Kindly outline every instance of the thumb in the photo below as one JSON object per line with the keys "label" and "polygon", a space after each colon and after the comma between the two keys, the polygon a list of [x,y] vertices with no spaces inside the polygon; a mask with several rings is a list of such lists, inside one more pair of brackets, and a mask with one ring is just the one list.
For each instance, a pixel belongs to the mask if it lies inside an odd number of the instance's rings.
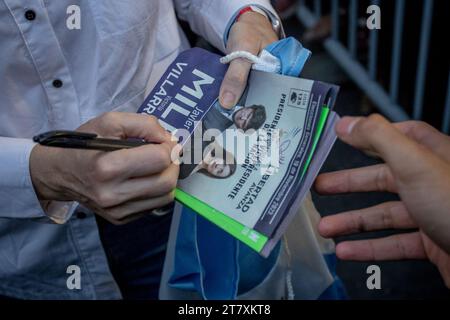
{"label": "thumb", "polygon": [[376,153],[386,162],[396,176],[401,179],[403,178],[408,179],[424,172],[423,170],[430,167],[430,156],[424,147],[421,146],[398,130],[394,125],[390,123],[383,117],[379,115],[373,115],[367,118],[349,117],[345,117],[339,121],[336,127],[337,134],[342,141],[370,153]]}
{"label": "thumb", "polygon": [[243,58],[233,60],[230,64],[221,86],[219,99],[222,106],[228,109],[232,108],[236,105],[240,98],[246,87],[249,73],[251,69],[251,63]]}

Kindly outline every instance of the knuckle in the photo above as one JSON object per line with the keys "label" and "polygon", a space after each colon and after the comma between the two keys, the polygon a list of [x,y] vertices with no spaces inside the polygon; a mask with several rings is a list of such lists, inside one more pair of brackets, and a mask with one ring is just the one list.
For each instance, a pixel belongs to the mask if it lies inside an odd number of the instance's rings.
{"label": "knuckle", "polygon": [[161,145],[158,151],[159,152],[155,152],[155,160],[160,166],[164,168],[168,168],[170,166],[171,162],[171,152],[166,148],[162,146]]}
{"label": "knuckle", "polygon": [[108,112],[104,114],[103,114],[100,119],[101,119],[102,123],[107,124],[114,123],[118,121],[119,117],[119,113],[117,112]]}
{"label": "knuckle", "polygon": [[95,202],[102,208],[107,208],[116,205],[116,198],[114,194],[112,192],[104,190],[96,190],[94,198]]}
{"label": "knuckle", "polygon": [[164,192],[170,192],[176,188],[177,184],[177,178],[176,176],[171,174],[172,175],[168,175],[165,179],[164,177],[161,187],[162,188]]}
{"label": "knuckle", "polygon": [[158,119],[154,116],[152,115],[147,115],[147,119],[146,121],[150,123],[151,126],[159,125]]}
{"label": "knuckle", "polygon": [[376,126],[380,126],[384,121],[384,117],[378,114],[371,114],[367,119],[367,124],[369,125]]}
{"label": "knuckle", "polygon": [[354,230],[359,233],[362,233],[367,231],[366,224],[364,218],[364,216],[356,212],[350,212],[350,217],[351,217],[350,221],[352,221],[353,226],[353,230]]}
{"label": "knuckle", "polygon": [[422,136],[426,135],[432,128],[430,125],[422,121],[412,121],[411,124],[412,124],[412,128],[411,129],[414,135],[419,137]]}
{"label": "knuckle", "polygon": [[111,162],[113,161],[107,161],[103,158],[99,158],[95,163],[94,167],[94,171],[95,179],[99,181],[106,181],[113,178],[113,177],[117,175],[118,169],[118,165]]}
{"label": "knuckle", "polygon": [[97,127],[101,135],[113,135],[119,131],[120,131],[119,127],[120,127],[121,118],[120,113],[116,112],[108,112],[101,115],[98,119],[98,123]]}
{"label": "knuckle", "polygon": [[424,128],[426,127],[426,123],[421,121],[413,120],[409,121],[408,120],[409,125],[413,128]]}
{"label": "knuckle", "polygon": [[383,166],[381,167],[379,167],[379,169],[377,173],[375,181],[377,186],[378,190],[386,190],[387,186],[388,174],[389,176],[387,167]]}
{"label": "knuckle", "polygon": [[386,203],[382,208],[382,224],[384,228],[388,229],[392,227],[393,227],[393,210],[395,207],[395,203]]}
{"label": "knuckle", "polygon": [[404,242],[402,237],[400,236],[402,235],[394,235],[393,238],[395,239],[395,243],[397,248],[398,253],[399,251],[400,257],[398,257],[402,260],[406,259],[408,257],[407,246]]}
{"label": "knuckle", "polygon": [[242,85],[246,82],[245,75],[242,73],[234,72],[227,75],[227,83],[232,86],[235,87]]}
{"label": "knuckle", "polygon": [[384,119],[381,115],[377,114],[372,114],[362,121],[356,124],[356,126],[360,125],[360,128],[363,132],[372,133],[381,129],[383,125],[385,120]]}
{"label": "knuckle", "polygon": [[424,129],[429,127],[430,126],[426,123],[422,121],[411,121],[412,126],[418,129]]}

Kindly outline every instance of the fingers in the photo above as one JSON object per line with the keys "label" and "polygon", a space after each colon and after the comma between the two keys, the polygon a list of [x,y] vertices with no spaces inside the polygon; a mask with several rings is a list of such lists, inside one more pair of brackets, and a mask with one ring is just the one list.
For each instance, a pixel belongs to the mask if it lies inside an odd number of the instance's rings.
{"label": "fingers", "polygon": [[125,149],[105,154],[100,158],[97,164],[98,178],[100,181],[111,180],[123,180],[134,177],[143,177],[159,173],[167,169],[172,164],[171,154],[174,144],[170,143],[163,143],[161,144],[153,144],[131,149]]}
{"label": "fingers", "polygon": [[324,194],[340,194],[354,192],[364,192],[381,191],[396,192],[396,185],[391,171],[387,165],[381,164],[383,165],[378,165],[355,169],[345,170],[337,172],[321,174],[316,180],[315,187],[318,192]]}
{"label": "fingers", "polygon": [[103,154],[95,162],[93,166],[93,172],[88,175],[88,179],[84,183],[85,187],[81,192],[85,198],[89,199],[90,204],[101,210],[106,209],[139,199],[157,198],[171,192],[175,189],[178,180],[179,166],[171,163],[170,154],[170,145],[163,143]]}
{"label": "fingers", "polygon": [[171,192],[176,188],[179,170],[179,165],[172,165],[163,172],[159,174],[147,177],[135,178],[127,180],[123,183],[117,186],[116,197],[118,203],[121,203],[137,199],[145,199],[162,196]]}
{"label": "fingers", "polygon": [[177,182],[179,169],[177,165],[172,165],[162,172],[152,176],[129,179],[124,181],[118,182],[114,180],[99,184],[94,187],[87,196],[93,202],[100,208],[104,209],[116,206],[131,200],[142,199],[147,199],[160,196],[171,192],[175,189]]}
{"label": "fingers", "polygon": [[[424,122],[420,121],[406,121],[404,122],[394,123],[393,126],[406,136],[429,149],[437,155],[443,158],[448,161],[450,161],[450,137],[440,132],[436,129],[430,125]],[[370,156],[379,157],[379,153],[367,151],[365,152]]]}
{"label": "fingers", "polygon": [[345,117],[336,125],[336,132],[341,140],[357,148],[367,151],[377,153],[389,166],[393,174],[398,178],[406,180],[419,177],[429,170],[432,162],[428,161],[430,157],[429,153],[425,148],[406,136],[384,118],[379,115],[373,115],[367,118],[361,118]]}
{"label": "fingers", "polygon": [[159,197],[131,202],[126,203],[118,206],[106,209],[99,210],[95,211],[100,214],[104,218],[111,223],[118,225],[122,225],[137,219],[141,217],[145,214],[148,214],[150,210],[162,207],[174,201],[174,191],[167,194]]}
{"label": "fingers", "polygon": [[450,162],[450,137],[440,132],[436,129],[430,125],[424,122],[418,121],[407,121],[403,122],[394,124],[396,128],[408,137],[427,147],[436,154],[441,157]]}
{"label": "fingers", "polygon": [[416,259],[425,259],[426,255],[421,238],[421,234],[417,233],[401,234],[379,239],[354,241],[343,242],[337,245],[336,250],[336,254],[339,259],[357,261],[374,261],[393,260]]}
{"label": "fingers", "polygon": [[112,223],[119,224],[137,219],[142,213],[167,204],[173,201],[175,189],[178,177],[178,166],[172,163],[172,150],[176,145],[171,136],[158,122],[155,117],[128,113],[110,112],[92,120],[81,126],[78,130],[95,133],[107,137],[124,139],[131,138],[137,138],[144,139],[152,144],[130,149],[125,149],[112,152],[95,152],[77,151],[70,161],[72,165],[69,177],[73,177],[65,189],[69,190],[70,199],[74,199],[90,208]]}
{"label": "fingers", "polygon": [[155,117],[143,114],[137,114],[121,112],[108,112],[99,117],[92,120],[82,126],[77,130],[82,131],[94,132],[104,137],[119,138],[123,139],[132,138],[140,138],[145,140],[148,142],[161,143],[171,141],[171,135],[160,125]]}
{"label": "fingers", "polygon": [[112,208],[108,209],[109,215],[115,218],[120,221],[129,216],[138,213],[147,212],[154,209],[162,207],[174,201],[174,191],[159,197],[131,202]]}
{"label": "fingers", "polygon": [[[353,146],[378,153],[385,162],[395,180],[396,191],[404,203],[414,220],[426,234],[432,235],[432,239],[443,248],[450,248],[450,243],[448,233],[449,228],[447,204],[449,203],[448,190],[450,190],[450,166],[448,162],[437,154],[430,151],[428,146],[438,146],[440,152],[444,153],[447,143],[444,138],[425,125],[407,124],[399,128],[389,123],[381,116],[375,115],[368,118],[343,118],[336,127],[336,131],[342,140]],[[360,180],[346,179],[351,182],[346,185],[346,180],[339,175],[332,175],[332,179],[322,178],[323,180],[318,182],[318,189],[324,191],[330,190],[347,191],[370,190],[367,183],[360,184]],[[334,186],[342,180],[345,186],[339,187]],[[376,180],[376,175],[371,178]],[[436,142],[436,136],[440,142]],[[372,185],[378,185],[375,181]]]}
{"label": "fingers", "polygon": [[408,211],[402,202],[388,202],[376,206],[360,210],[356,210],[335,215],[326,217],[321,220],[318,228],[321,235],[326,238],[330,238],[358,233],[388,229],[410,229],[418,227],[416,224],[411,218]]}

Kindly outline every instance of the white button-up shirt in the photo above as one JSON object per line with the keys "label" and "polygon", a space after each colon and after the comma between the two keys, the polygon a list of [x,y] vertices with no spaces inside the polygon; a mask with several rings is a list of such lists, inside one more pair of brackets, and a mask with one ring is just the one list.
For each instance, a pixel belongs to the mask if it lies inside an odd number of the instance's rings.
{"label": "white button-up shirt", "polygon": [[[176,11],[180,19],[188,21],[190,28],[219,49],[224,50],[224,38],[233,16],[243,7],[250,4],[260,5],[273,12],[268,0],[33,0],[0,0],[0,232],[0,294],[14,293],[17,297],[33,297],[29,290],[20,288],[24,275],[41,266],[43,273],[34,273],[27,286],[39,286],[39,276],[54,275],[49,269],[58,264],[59,255],[52,256],[52,252],[66,252],[68,258],[76,246],[80,252],[92,252],[101,249],[95,227],[95,219],[79,227],[79,233],[74,232],[76,226],[59,227],[49,224],[32,224],[30,219],[46,216],[34,192],[29,171],[29,157],[34,144],[31,139],[35,134],[58,129],[73,130],[91,118],[112,110],[135,112],[169,64],[188,44],[177,22]],[[47,287],[39,291],[42,297],[61,297],[47,285],[61,280],[50,278],[44,281]],[[79,7],[80,29],[67,27],[77,18],[77,11],[67,10],[72,4]],[[97,261],[85,264],[95,266],[97,274],[108,271],[104,261]],[[61,207],[61,215],[66,217],[69,208]],[[75,245],[70,244],[78,235],[81,240]],[[81,257],[74,253],[71,262]],[[84,297],[100,297],[98,293]],[[105,283],[112,279],[99,279]],[[48,250],[49,243],[53,245],[52,250]]]}
{"label": "white button-up shirt", "polygon": [[[30,138],[44,131],[60,129],[73,130],[91,118],[112,110],[135,112],[167,66],[188,44],[177,22],[174,9],[174,2],[180,18],[188,21],[192,29],[218,48],[224,51],[224,33],[231,17],[243,6],[249,3],[270,6],[268,0],[177,0],[173,2],[165,0],[84,0],[79,1],[67,0],[0,0],[0,75],[1,79],[0,100],[0,217],[29,218],[42,216],[42,209],[34,193],[29,173],[29,155],[34,145]],[[75,18],[71,11],[67,15],[67,8],[75,3],[80,9],[80,29],[69,29],[66,21]],[[34,12],[34,20],[28,20],[26,16],[27,11]],[[54,80],[62,81],[62,87],[55,86]]]}

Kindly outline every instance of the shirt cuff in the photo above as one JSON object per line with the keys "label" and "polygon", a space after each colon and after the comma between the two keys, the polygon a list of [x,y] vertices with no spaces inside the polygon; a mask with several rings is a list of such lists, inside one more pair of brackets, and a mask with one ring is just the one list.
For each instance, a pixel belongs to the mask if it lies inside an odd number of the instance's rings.
{"label": "shirt cuff", "polygon": [[0,137],[0,217],[6,218],[27,219],[44,219],[58,223],[62,223],[68,220],[73,211],[72,208],[73,204],[70,202],[40,201],[37,197],[32,182],[29,167],[29,161],[31,152],[35,145],[33,141],[27,139],[9,138]]}
{"label": "shirt cuff", "polygon": [[41,202],[41,206],[43,209],[47,218],[48,218],[53,222],[57,224],[63,224],[67,222],[72,216],[76,209],[78,208],[79,204],[76,202],[51,201],[50,201],[44,201],[46,202]]}
{"label": "shirt cuff", "polygon": [[225,53],[226,43],[226,37],[223,35],[227,35],[235,16],[239,13],[240,9],[250,5],[254,5],[264,9],[268,12],[275,15],[275,11],[272,7],[269,0],[234,0],[214,1],[205,0],[201,1],[175,1],[178,15],[180,19],[188,21],[192,31],[202,36],[215,47]]}
{"label": "shirt cuff", "polygon": [[273,24],[276,22],[280,24],[280,31],[278,35],[280,39],[285,38],[285,33],[280,18],[273,7],[271,5],[269,1],[259,0],[250,0],[248,4],[242,6],[242,0],[241,5],[234,13],[234,14],[228,22],[223,35],[224,47],[226,46],[231,28],[236,21],[236,19],[242,9],[249,6],[254,6],[264,11],[271,22]]}

